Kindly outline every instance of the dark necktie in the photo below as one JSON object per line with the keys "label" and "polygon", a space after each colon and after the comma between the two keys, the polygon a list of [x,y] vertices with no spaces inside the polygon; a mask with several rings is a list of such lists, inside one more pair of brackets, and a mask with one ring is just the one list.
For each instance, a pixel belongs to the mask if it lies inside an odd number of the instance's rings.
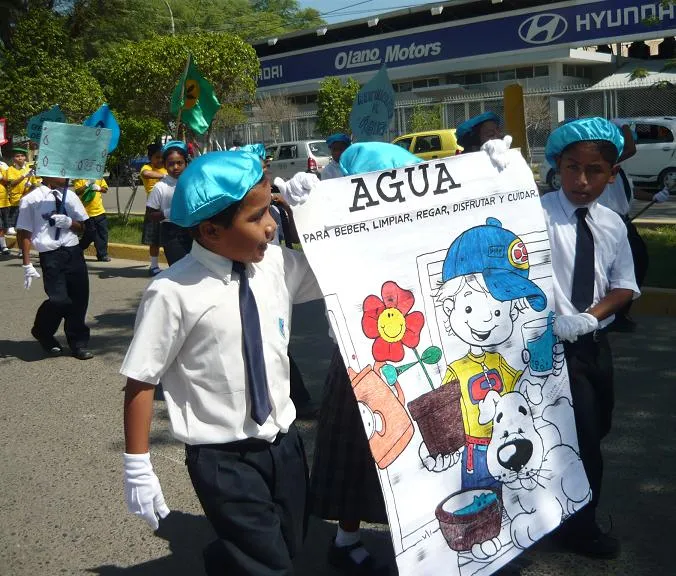
{"label": "dark necktie", "polygon": [[[62,214],[62,207],[63,201],[59,198],[57,190],[51,190],[55,200],[56,210],[56,214]],[[55,234],[55,239],[59,241],[61,229],[56,227]]]}
{"label": "dark necktie", "polygon": [[250,288],[244,264],[237,262],[233,262],[233,271],[239,274],[240,281],[239,288],[239,298],[245,363],[251,401],[251,416],[256,423],[262,425],[270,414],[272,410],[269,398],[260,323],[256,301],[253,293]]}
{"label": "dark necktie", "polygon": [[571,301],[573,305],[580,312],[584,312],[593,303],[594,289],[594,242],[592,233],[586,221],[586,217],[588,212],[588,208],[578,208],[575,213],[577,218],[577,233],[573,274],[573,279]]}

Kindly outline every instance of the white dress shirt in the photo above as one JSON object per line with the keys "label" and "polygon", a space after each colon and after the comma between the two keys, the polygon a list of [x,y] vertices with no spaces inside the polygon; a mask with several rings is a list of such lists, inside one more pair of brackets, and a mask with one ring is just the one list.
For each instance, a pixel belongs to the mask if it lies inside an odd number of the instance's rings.
{"label": "white dress shirt", "polygon": [[[36,188],[21,199],[16,228],[30,232],[33,246],[40,253],[55,250],[61,247],[71,247],[80,243],[77,235],[69,229],[61,229],[58,241],[56,237],[57,227],[49,225],[49,218],[56,213],[56,195],[62,200],[62,190],[52,190],[44,184]],[[75,192],[68,190],[61,213],[67,215],[74,221],[83,222],[89,218],[81,201]]]}
{"label": "white dress shirt", "polygon": [[633,197],[633,184],[632,179],[625,173],[631,191],[628,199],[627,194],[622,177],[618,172],[614,182],[607,185],[604,191],[598,200],[599,204],[608,208],[622,217],[627,216],[630,210]]}
{"label": "white dress shirt", "polygon": [[[594,261],[595,265],[594,298],[592,306],[598,303],[612,289],[627,289],[634,291],[634,299],[639,296],[640,292],[635,280],[633,260],[627,236],[627,232],[624,222],[615,212],[595,202],[588,206],[589,211],[586,220],[594,240]],[[560,315],[571,315],[580,312],[571,303],[573,274],[577,233],[577,218],[575,214],[576,209],[582,207],[571,204],[561,189],[544,195],[541,200],[544,211],[550,244],[556,313]],[[599,329],[613,322],[614,315],[599,322]]]}
{"label": "white dress shirt", "polygon": [[326,180],[336,178],[340,178],[344,176],[338,164],[332,157],[330,161],[321,172],[321,179]]}
{"label": "white dress shirt", "polygon": [[157,276],[146,289],[138,310],[133,338],[120,372],[130,378],[156,386],[161,379],[174,437],[188,444],[227,443],[248,438],[257,438],[272,442],[279,432],[286,433],[297,415],[290,397],[288,348],[292,305],[323,297],[304,254],[269,244],[264,261],[246,266],[250,286],[255,296],[260,318],[264,355],[272,412],[261,427],[251,417],[251,405],[246,376],[239,305],[239,276],[232,273],[232,261],[209,251],[194,241],[191,253]]}
{"label": "white dress shirt", "polygon": [[146,206],[161,211],[165,217],[166,221],[170,221],[169,217],[173,196],[177,182],[177,180],[168,174],[161,180],[155,184],[150,193],[147,200]]}

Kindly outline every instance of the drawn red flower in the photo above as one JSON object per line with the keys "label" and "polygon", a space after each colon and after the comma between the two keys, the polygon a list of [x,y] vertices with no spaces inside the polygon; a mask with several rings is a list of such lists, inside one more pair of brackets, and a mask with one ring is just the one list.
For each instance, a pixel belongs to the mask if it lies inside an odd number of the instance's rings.
{"label": "drawn red flower", "polygon": [[424,325],[424,315],[420,312],[410,312],[415,301],[412,292],[403,289],[391,280],[382,285],[381,299],[374,295],[367,296],[363,304],[362,330],[368,338],[374,339],[372,350],[373,357],[376,361],[383,362],[387,361],[398,362],[404,358],[404,347],[414,348],[419,344],[421,331]]}

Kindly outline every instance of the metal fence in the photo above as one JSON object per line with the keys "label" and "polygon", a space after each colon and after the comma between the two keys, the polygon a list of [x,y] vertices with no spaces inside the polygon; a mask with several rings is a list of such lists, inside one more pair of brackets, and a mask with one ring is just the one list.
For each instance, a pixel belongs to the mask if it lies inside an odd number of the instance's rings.
{"label": "metal fence", "polygon": [[[589,86],[568,86],[527,91],[524,95],[524,102],[527,132],[532,162],[540,161],[547,138],[560,119],[600,116],[610,118],[646,116],[676,116],[676,86],[666,83],[648,85],[644,82],[627,82],[613,85],[605,84],[601,87]],[[396,103],[394,117],[387,136],[389,140],[411,131],[411,120],[416,108],[440,110],[442,128],[452,128],[469,118],[486,111],[493,111],[502,117],[504,112],[504,101],[502,92],[464,92],[459,94],[442,98],[432,98],[401,100]],[[317,130],[316,112],[306,111],[275,125],[253,121],[227,130],[213,133],[211,138],[222,146],[233,141],[270,143],[276,141],[301,140],[321,137]]]}

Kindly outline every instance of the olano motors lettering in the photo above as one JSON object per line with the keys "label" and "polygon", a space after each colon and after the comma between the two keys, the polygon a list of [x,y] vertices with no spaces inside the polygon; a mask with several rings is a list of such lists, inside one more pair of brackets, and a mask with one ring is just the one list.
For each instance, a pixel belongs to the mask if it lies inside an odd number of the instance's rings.
{"label": "olano motors lettering", "polygon": [[[423,44],[417,44],[413,42],[408,45],[397,44],[386,46],[384,63],[402,62],[441,55],[442,46],[441,42],[434,42]],[[379,65],[383,63],[381,52],[379,48],[374,47],[369,49],[344,51],[337,54],[334,63],[336,70],[352,69],[367,66]]]}

